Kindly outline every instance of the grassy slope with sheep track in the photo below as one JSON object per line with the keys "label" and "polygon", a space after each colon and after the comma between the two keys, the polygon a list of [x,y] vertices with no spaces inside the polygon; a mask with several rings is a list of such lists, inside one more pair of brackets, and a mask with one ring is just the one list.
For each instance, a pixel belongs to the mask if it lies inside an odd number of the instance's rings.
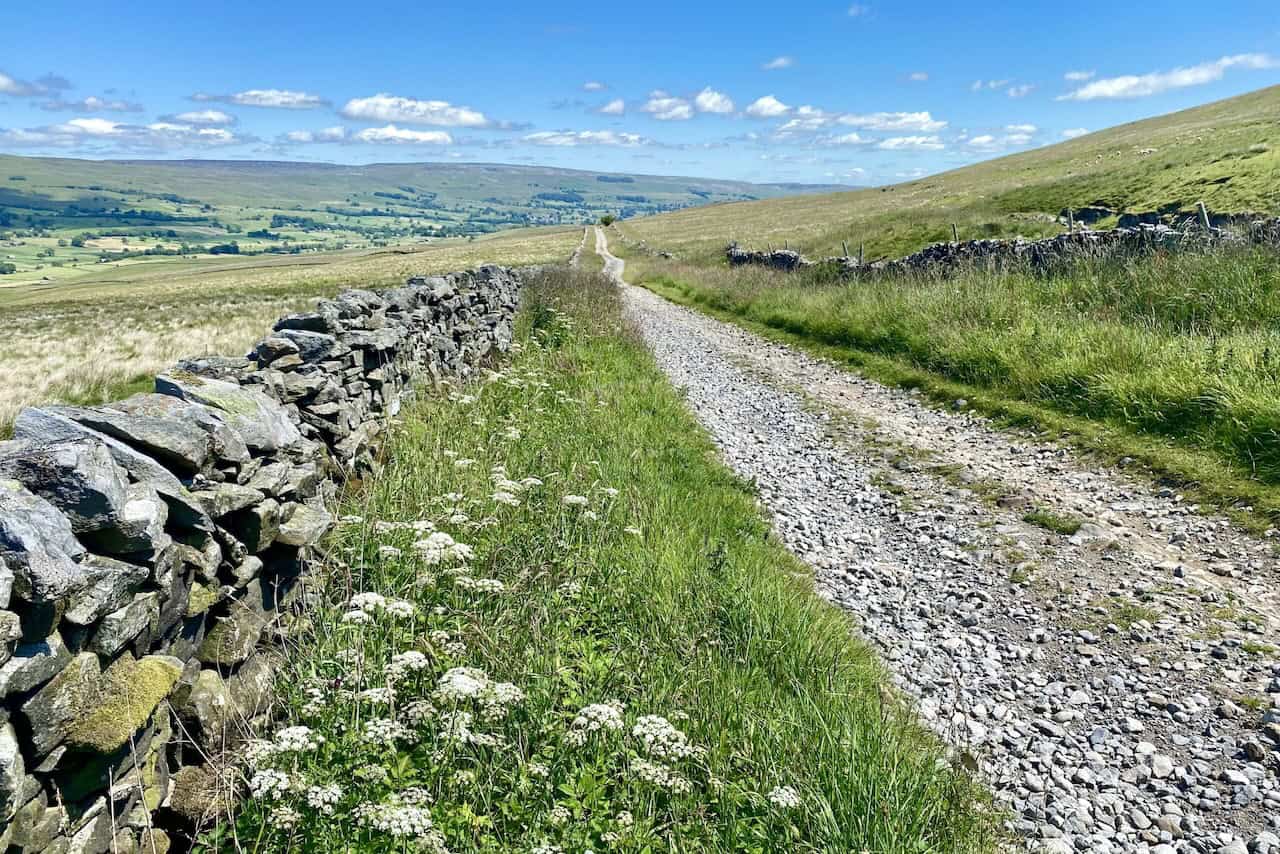
{"label": "grassy slope with sheep track", "polygon": [[[846,617],[816,597],[804,567],[772,538],[749,488],[716,462],[714,448],[623,320],[617,291],[599,276],[561,271],[530,286],[520,326],[523,350],[499,377],[411,407],[392,443],[388,468],[343,508],[352,516],[331,544],[350,566],[328,572],[310,634],[300,641],[283,704],[288,720],[326,738],[317,751],[274,754],[261,765],[306,778],[282,797],[252,797],[234,824],[224,824],[205,840],[210,850],[329,851],[340,837],[355,851],[402,850],[386,830],[409,822],[453,852],[558,851],[800,851],[953,852],[991,850],[995,834],[987,800],[885,688],[885,675]],[[475,550],[466,563],[426,563],[413,544],[428,535],[406,527],[421,519]],[[356,591],[412,602],[414,616],[395,619],[376,607],[369,623],[342,619]],[[353,693],[388,687],[387,664],[421,664],[394,681],[396,699]],[[308,805],[307,788],[330,785],[342,789],[331,811]],[[272,778],[249,769],[245,780],[260,791]],[[465,742],[450,737],[464,720],[474,737]]]}

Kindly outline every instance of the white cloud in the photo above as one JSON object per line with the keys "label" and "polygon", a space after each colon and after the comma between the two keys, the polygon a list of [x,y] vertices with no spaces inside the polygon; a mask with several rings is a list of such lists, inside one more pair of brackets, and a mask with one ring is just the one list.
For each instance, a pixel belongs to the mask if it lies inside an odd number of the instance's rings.
{"label": "white cloud", "polygon": [[316,131],[306,130],[297,130],[288,132],[284,136],[284,140],[291,143],[311,143],[342,142],[348,138],[348,133],[345,127],[335,126]]}
{"label": "white cloud", "polygon": [[1036,86],[1031,84],[1021,84],[1023,85],[1011,86],[1007,91],[1008,96],[1012,98],[1021,98],[1026,96],[1036,89]]}
{"label": "white cloud", "polygon": [[906,179],[916,179],[924,176],[928,173],[922,168],[916,168],[896,173],[895,177]]}
{"label": "white cloud", "polygon": [[1020,146],[1024,146],[1030,144],[1033,138],[1031,134],[1027,133],[1011,133],[1004,137],[1004,144],[1015,147]]}
{"label": "white cloud", "polygon": [[849,17],[861,17],[867,15],[871,10],[869,5],[858,3],[853,3],[848,9],[847,13]]}
{"label": "white cloud", "polygon": [[610,101],[598,109],[598,113],[606,115],[621,115],[625,113],[625,103],[623,99],[619,98]]}
{"label": "white cloud", "polygon": [[987,148],[994,147],[997,143],[996,139],[993,135],[987,134],[973,137],[967,140],[966,144],[975,148]]}
{"label": "white cloud", "polygon": [[1032,134],[1036,133],[1038,131],[1038,127],[1033,124],[1026,123],[1022,124],[1011,124],[1006,126],[1005,130],[1011,133]]}
{"label": "white cloud", "polygon": [[612,131],[543,131],[526,135],[523,140],[533,145],[560,147],[574,147],[582,145],[595,145],[629,147],[635,147],[651,144],[651,140],[634,133],[620,133]]}
{"label": "white cloud", "polygon": [[939,137],[935,135],[915,136],[893,137],[880,141],[877,147],[883,150],[900,151],[933,151],[945,149],[945,145]]}
{"label": "white cloud", "polygon": [[910,72],[908,76],[908,80],[914,82],[925,82],[929,80],[929,76],[928,72],[920,71]]}
{"label": "white cloud", "polygon": [[603,91],[608,88],[604,83],[592,80],[583,84],[582,89],[588,92],[594,92]]}
{"label": "white cloud", "polygon": [[656,90],[650,93],[649,98],[641,110],[652,115],[655,119],[663,121],[681,121],[693,118],[694,113],[692,105],[685,99],[672,96],[662,90]]}
{"label": "white cloud", "polygon": [[373,96],[349,100],[340,111],[343,116],[357,120],[394,122],[447,127],[489,127],[493,123],[481,112],[441,100],[422,100],[380,93]]}
{"label": "white cloud", "polygon": [[984,89],[993,90],[1003,89],[1009,85],[1011,81],[1007,79],[1000,79],[984,80],[978,79],[970,87],[972,91],[980,91]]}
{"label": "white cloud", "polygon": [[766,95],[756,100],[746,108],[746,114],[756,118],[775,118],[789,113],[791,108],[777,99],[772,95]]}
{"label": "white cloud", "polygon": [[1090,80],[1096,75],[1096,71],[1090,70],[1077,70],[1073,71],[1069,71],[1064,74],[1064,80],[1071,82],[1082,82]]}
{"label": "white cloud", "polygon": [[237,118],[221,110],[207,109],[208,110],[190,111],[178,114],[172,117],[174,121],[187,124],[205,126],[222,126],[236,124]]}
{"label": "white cloud", "polygon": [[144,108],[141,104],[121,100],[100,98],[96,96],[89,96],[78,101],[68,101],[61,99],[53,99],[40,104],[41,109],[48,111],[101,112],[142,112]]}
{"label": "white cloud", "polygon": [[791,67],[794,63],[793,57],[782,55],[775,58],[761,65],[762,70],[779,70]]}
{"label": "white cloud", "polygon": [[856,114],[842,114],[835,119],[839,124],[879,131],[916,131],[929,133],[944,129],[949,124],[945,121],[934,119],[929,111],[918,112],[880,112],[862,115]]}
{"label": "white cloud", "polygon": [[1083,127],[1067,129],[1062,131],[1062,137],[1065,139],[1074,139],[1085,135],[1089,133],[1089,130]]}
{"label": "white cloud", "polygon": [[51,131],[92,136],[116,136],[124,133],[127,126],[112,120],[96,118],[76,118],[61,124],[53,126]]}
{"label": "white cloud", "polygon": [[196,93],[191,99],[200,102],[223,102],[246,106],[287,109],[311,109],[325,106],[328,102],[319,96],[301,91],[277,89],[253,89],[231,94],[218,94]]}
{"label": "white cloud", "polygon": [[704,113],[723,114],[732,113],[735,107],[734,102],[724,93],[706,87],[694,98],[694,104],[697,110]]}
{"label": "white cloud", "polygon": [[860,135],[856,132],[846,134],[830,138],[827,143],[833,145],[863,145],[868,144],[873,141],[866,138]]}
{"label": "white cloud", "polygon": [[352,139],[359,142],[374,143],[447,145],[453,142],[451,135],[445,131],[423,131],[401,128],[392,123],[382,127],[364,129],[354,134]]}
{"label": "white cloud", "polygon": [[1120,99],[1152,96],[1171,90],[1207,84],[1221,79],[1228,69],[1235,68],[1262,70],[1280,67],[1280,61],[1267,54],[1252,53],[1229,56],[1192,66],[1140,75],[1129,75],[1095,80],[1069,93],[1059,96],[1058,100],[1088,101],[1098,99]]}
{"label": "white cloud", "polygon": [[29,97],[49,94],[53,91],[71,88],[71,84],[64,78],[55,75],[49,74],[33,82],[15,78],[0,71],[0,94],[4,94],[19,97]]}

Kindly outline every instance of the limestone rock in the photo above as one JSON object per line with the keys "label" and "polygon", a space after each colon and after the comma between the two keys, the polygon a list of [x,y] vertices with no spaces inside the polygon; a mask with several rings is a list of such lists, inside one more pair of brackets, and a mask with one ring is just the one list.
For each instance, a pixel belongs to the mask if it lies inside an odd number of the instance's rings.
{"label": "limestone rock", "polygon": [[106,446],[100,442],[88,440],[74,440],[47,444],[20,444],[13,451],[0,457],[0,477],[18,481],[35,494],[43,498],[66,515],[74,532],[81,534],[112,526],[119,518],[126,500],[127,473],[114,463]]}
{"label": "limestone rock", "polygon": [[272,453],[290,446],[300,438],[300,434],[281,405],[261,392],[224,381],[208,379],[191,374],[177,373],[156,377],[157,392],[205,405],[219,411],[228,424],[239,434],[249,449],[263,453]]}
{"label": "limestone rock", "polygon": [[120,408],[118,404],[91,407],[51,406],[48,410],[121,441],[154,458],[174,471],[188,474],[200,471],[204,468],[211,451],[209,437],[185,421],[142,406],[135,406],[133,413]]}
{"label": "limestone rock", "polygon": [[86,715],[102,698],[97,691],[101,673],[97,655],[86,652],[74,657],[70,663],[20,708],[27,722],[35,755],[41,757],[63,742],[71,726]]}
{"label": "limestone rock", "polygon": [[257,504],[233,515],[226,520],[227,527],[239,541],[243,543],[250,553],[257,554],[263,552],[275,541],[280,529],[280,504],[273,499],[266,499]]}
{"label": "limestone rock", "polygon": [[0,697],[28,691],[52,678],[67,666],[72,656],[56,631],[45,640],[19,645],[10,660],[0,667]]}
{"label": "limestone rock", "polygon": [[229,667],[244,661],[255,649],[266,623],[263,617],[246,607],[233,603],[229,614],[216,620],[215,624],[210,628],[197,654],[200,661],[206,664]]}
{"label": "limestone rock", "polygon": [[145,484],[131,484],[127,491],[127,499],[116,525],[93,534],[87,540],[95,548],[115,555],[147,552],[158,552],[168,541],[165,529],[169,514],[168,506],[152,486]]}
{"label": "limestone rock", "polygon": [[307,547],[316,545],[332,525],[332,517],[324,510],[303,504],[299,504],[294,506],[287,518],[280,526],[277,542],[296,547]]}
{"label": "limestone rock", "polygon": [[14,480],[0,479],[0,557],[15,574],[14,584],[19,596],[31,602],[52,602],[66,595],[83,583],[83,572],[77,562],[87,552],[76,538],[69,521],[46,500],[35,495]]}
{"label": "limestone rock", "polygon": [[106,656],[113,655],[149,627],[158,621],[160,612],[159,593],[149,592],[135,597],[129,604],[103,617],[98,629],[89,645],[90,648]]}
{"label": "limestone rock", "polygon": [[146,567],[96,555],[88,555],[80,564],[85,570],[87,582],[85,586],[70,597],[63,619],[78,625],[87,626],[111,612],[123,607],[131,601],[134,594],[147,579],[150,573]]}
{"label": "limestone rock", "polygon": [[175,475],[159,463],[122,442],[98,431],[80,424],[56,412],[47,409],[27,408],[20,412],[13,426],[16,437],[40,441],[64,440],[90,438],[102,442],[108,449],[116,463],[127,471],[135,481],[152,486],[169,503],[171,520],[182,526],[207,531],[212,530],[212,523]]}
{"label": "limestone rock", "polygon": [[27,774],[25,765],[17,737],[12,725],[6,722],[0,729],[0,817],[11,816],[16,808],[34,797],[40,790],[40,785],[35,779]]}
{"label": "limestone rock", "polygon": [[228,483],[218,483],[192,492],[192,494],[208,514],[215,519],[219,519],[229,514],[252,506],[263,500],[264,496],[262,492],[251,486]]}
{"label": "limestone rock", "polygon": [[161,701],[168,695],[183,672],[183,663],[175,658],[159,655],[150,655],[135,661],[131,655],[125,655],[111,664],[101,677],[100,699],[93,709],[84,714],[69,730],[66,741],[73,746],[90,749],[102,754],[110,753],[126,744],[132,735],[145,724]]}

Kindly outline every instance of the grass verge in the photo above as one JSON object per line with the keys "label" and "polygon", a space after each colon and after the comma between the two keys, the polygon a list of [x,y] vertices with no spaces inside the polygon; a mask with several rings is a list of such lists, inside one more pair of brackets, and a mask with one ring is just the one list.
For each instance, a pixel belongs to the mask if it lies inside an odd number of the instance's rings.
{"label": "grass verge", "polygon": [[956,852],[991,849],[997,830],[986,798],[884,686],[886,676],[847,618],[815,596],[806,568],[772,539],[749,488],[717,463],[713,447],[622,319],[617,292],[599,275],[548,273],[527,291],[518,359],[486,383],[416,405],[391,445],[392,464],[345,507],[349,517],[333,544],[350,568],[324,575],[312,621],[283,684],[286,724],[271,746],[253,745],[245,810],[205,840],[206,847],[252,851],[328,851],[337,838],[353,850],[532,851],[807,851]]}
{"label": "grass verge", "polygon": [[[1267,321],[1280,310],[1280,265],[1274,255],[1261,253],[1226,259],[1216,279],[1213,257],[1109,271],[1110,279],[1079,276],[1060,283],[975,273],[959,281],[904,281],[855,286],[802,286],[758,270],[745,273],[641,258],[629,261],[629,280],[667,298],[853,367],[885,384],[918,389],[936,401],[949,403],[959,398],[1001,422],[1049,432],[1114,461],[1128,458],[1184,489],[1195,500],[1218,507],[1251,530],[1262,532],[1280,521],[1280,385],[1273,362],[1280,356],[1280,338]],[[1120,293],[1125,275],[1134,275],[1147,290],[1146,294]]]}

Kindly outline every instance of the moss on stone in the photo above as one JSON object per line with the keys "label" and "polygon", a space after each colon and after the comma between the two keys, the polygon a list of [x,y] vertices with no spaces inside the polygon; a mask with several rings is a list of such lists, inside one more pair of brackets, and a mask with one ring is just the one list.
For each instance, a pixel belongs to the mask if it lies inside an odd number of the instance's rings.
{"label": "moss on stone", "polygon": [[194,582],[191,587],[186,613],[186,617],[192,617],[205,612],[219,601],[221,597],[219,589],[209,587],[199,582]]}
{"label": "moss on stone", "polygon": [[100,702],[95,708],[73,725],[68,735],[68,743],[106,754],[118,749],[146,722],[159,704],[169,693],[182,674],[181,662],[171,657],[154,655],[137,660],[127,655],[115,661],[103,674],[99,691]]}

